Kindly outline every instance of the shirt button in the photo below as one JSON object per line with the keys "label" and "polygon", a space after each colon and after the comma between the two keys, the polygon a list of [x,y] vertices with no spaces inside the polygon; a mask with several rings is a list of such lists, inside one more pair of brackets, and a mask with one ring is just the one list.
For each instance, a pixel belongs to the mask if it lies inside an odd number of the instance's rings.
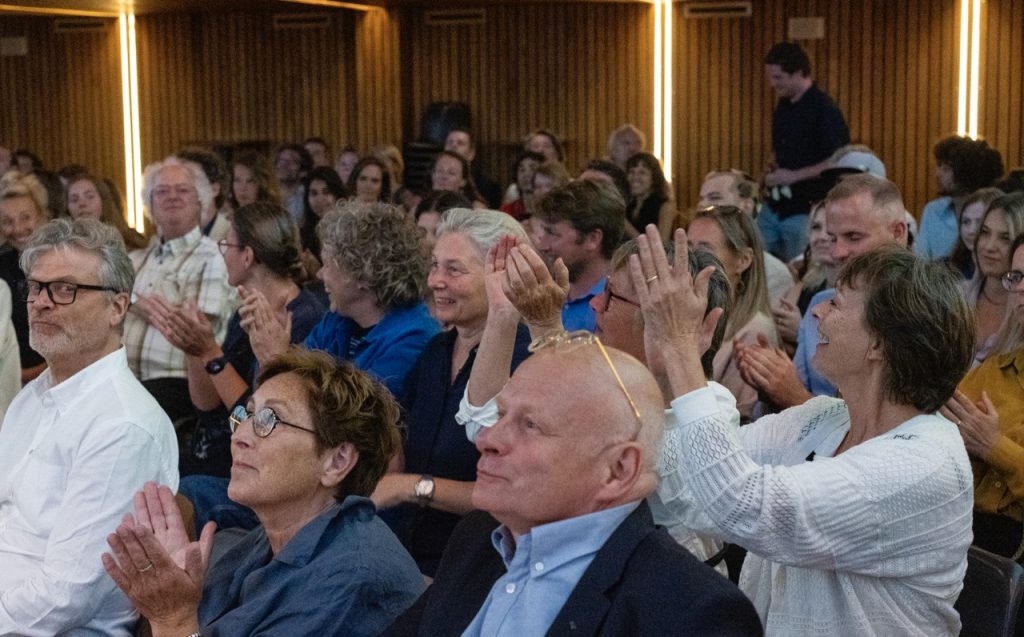
{"label": "shirt button", "polygon": [[516,585],[513,583],[510,583],[506,584],[505,589],[506,593],[510,594],[514,593],[516,589]]}
{"label": "shirt button", "polygon": [[535,571],[540,572],[544,571],[544,566],[543,562],[535,562],[534,567]]}

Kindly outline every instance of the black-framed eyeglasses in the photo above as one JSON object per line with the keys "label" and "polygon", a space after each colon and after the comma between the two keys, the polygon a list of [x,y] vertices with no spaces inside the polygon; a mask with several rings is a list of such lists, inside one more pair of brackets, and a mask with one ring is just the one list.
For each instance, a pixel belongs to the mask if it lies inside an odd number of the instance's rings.
{"label": "black-framed eyeglasses", "polygon": [[222,255],[225,255],[228,247],[233,247],[237,249],[243,249],[245,246],[242,244],[228,242],[226,239],[221,239],[217,241],[217,245],[219,250]]}
{"label": "black-framed eyeglasses", "polygon": [[51,302],[56,305],[69,305],[75,302],[79,290],[107,291],[116,293],[119,291],[111,287],[85,284],[57,280],[45,282],[32,279],[18,281],[18,288],[22,299],[27,302],[31,302],[44,289]]}
{"label": "black-framed eyeglasses", "polygon": [[239,426],[247,420],[252,419],[253,432],[259,437],[267,438],[278,424],[284,425],[309,432],[315,435],[317,433],[312,429],[284,421],[279,418],[272,408],[266,407],[260,409],[254,413],[250,411],[245,407],[238,405],[232,411],[228,419],[230,432],[233,434]]}
{"label": "black-framed eyeglasses", "polygon": [[617,294],[613,292],[610,284],[610,280],[606,279],[604,291],[602,292],[603,298],[602,313],[607,312],[613,299],[637,307],[641,307],[640,303]]}
{"label": "black-framed eyeglasses", "polygon": [[1008,291],[1012,292],[1016,290],[1024,279],[1024,272],[1014,270],[1004,274],[1001,278],[1002,286]]}
{"label": "black-framed eyeglasses", "polygon": [[628,402],[636,418],[637,426],[630,441],[635,441],[642,426],[641,415],[634,401],[600,339],[594,334],[585,330],[578,330],[570,332],[560,332],[539,337],[531,342],[528,348],[529,353],[533,353],[546,348],[552,348],[556,352],[568,352],[585,345],[596,344],[618,385]]}

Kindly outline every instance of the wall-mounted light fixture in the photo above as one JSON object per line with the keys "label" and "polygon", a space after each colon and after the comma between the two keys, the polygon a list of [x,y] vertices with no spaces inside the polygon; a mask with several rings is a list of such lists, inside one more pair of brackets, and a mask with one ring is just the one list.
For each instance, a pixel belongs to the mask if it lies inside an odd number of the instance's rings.
{"label": "wall-mounted light fixture", "polygon": [[981,18],[982,0],[961,0],[958,102],[957,133],[973,138],[979,137],[978,122],[980,79]]}
{"label": "wall-mounted light fixture", "polygon": [[129,224],[140,232],[144,230],[144,216],[140,200],[142,166],[139,129],[138,77],[135,20],[134,14],[121,14],[119,18],[122,86],[126,190],[126,213]]}
{"label": "wall-mounted light fixture", "polygon": [[652,152],[659,159],[667,181],[672,182],[672,128],[673,106],[672,101],[673,93],[672,70],[673,16],[672,0],[654,0],[654,39],[653,64],[654,86],[653,111],[653,139]]}

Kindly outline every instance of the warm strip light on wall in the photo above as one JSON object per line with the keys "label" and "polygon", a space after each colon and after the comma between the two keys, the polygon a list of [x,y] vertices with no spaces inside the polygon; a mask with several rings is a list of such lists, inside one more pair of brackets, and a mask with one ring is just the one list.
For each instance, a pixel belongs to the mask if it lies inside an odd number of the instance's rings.
{"label": "warm strip light on wall", "polygon": [[652,152],[660,161],[667,181],[672,182],[672,51],[673,29],[672,0],[654,0],[654,15],[655,13],[653,64],[654,86],[653,115],[654,115]]}
{"label": "warm strip light on wall", "polygon": [[978,120],[980,80],[981,6],[983,0],[961,0],[961,16],[957,124],[958,134],[974,138],[978,137]]}
{"label": "warm strip light on wall", "polygon": [[123,107],[125,161],[126,171],[126,210],[128,223],[140,232],[144,231],[144,214],[139,202],[142,172],[139,127],[138,82],[135,21],[135,14],[121,14],[119,18]]}
{"label": "warm strip light on wall", "polygon": [[663,28],[663,5],[661,0],[656,0],[654,4],[654,21],[653,68],[654,89],[653,102],[653,144],[652,153],[661,161],[663,157],[662,146],[662,130],[663,87],[662,83],[663,75],[662,65],[663,57],[663,46],[662,42]]}

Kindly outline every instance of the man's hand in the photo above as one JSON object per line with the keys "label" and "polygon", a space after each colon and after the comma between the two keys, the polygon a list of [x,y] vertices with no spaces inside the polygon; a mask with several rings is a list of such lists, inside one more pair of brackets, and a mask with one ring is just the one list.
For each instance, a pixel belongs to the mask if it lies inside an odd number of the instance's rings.
{"label": "man's hand", "polygon": [[187,299],[181,307],[165,306],[160,313],[151,315],[151,322],[171,344],[190,356],[208,359],[219,355],[220,349],[215,337],[211,323],[194,299]]}
{"label": "man's hand", "polygon": [[757,343],[734,343],[734,351],[741,376],[746,383],[756,388],[781,409],[802,404],[812,397],[800,381],[795,366],[790,358],[781,348],[771,346],[763,334],[757,334]]}
{"label": "man's hand", "polygon": [[1001,436],[998,424],[998,412],[985,391],[982,392],[981,400],[974,404],[967,396],[958,390],[940,410],[943,415],[958,426],[966,448],[971,455],[981,459],[987,458]]}
{"label": "man's hand", "polygon": [[772,309],[773,318],[778,333],[781,339],[787,343],[796,344],[801,316],[800,312],[797,306],[785,298],[781,298],[778,305]]}

